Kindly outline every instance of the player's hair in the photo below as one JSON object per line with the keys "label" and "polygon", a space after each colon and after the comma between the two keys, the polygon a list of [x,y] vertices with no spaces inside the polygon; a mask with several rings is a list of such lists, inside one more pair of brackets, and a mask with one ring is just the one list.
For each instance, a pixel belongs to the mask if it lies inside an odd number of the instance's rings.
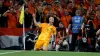
{"label": "player's hair", "polygon": [[[52,17],[54,18],[54,16],[48,16],[47,19],[47,23],[49,23],[49,18]],[[55,21],[55,20],[54,19],[54,21]]]}

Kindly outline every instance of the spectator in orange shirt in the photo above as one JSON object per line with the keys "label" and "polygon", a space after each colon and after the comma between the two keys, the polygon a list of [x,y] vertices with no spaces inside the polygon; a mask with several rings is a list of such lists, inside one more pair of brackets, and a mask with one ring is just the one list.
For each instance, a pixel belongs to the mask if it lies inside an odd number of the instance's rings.
{"label": "spectator in orange shirt", "polygon": [[48,19],[47,18],[52,15],[55,15],[56,14],[55,10],[52,9],[52,5],[50,4],[46,4],[43,11],[44,17],[44,22],[47,22]]}
{"label": "spectator in orange shirt", "polygon": [[12,2],[13,4],[12,0],[4,0],[3,3],[2,9],[2,13],[3,13],[7,10],[8,10],[11,5],[12,7]]}
{"label": "spectator in orange shirt", "polygon": [[[67,9],[64,9],[64,15],[61,16],[61,20],[63,24],[66,29],[67,34],[68,34],[67,30],[68,32],[68,27],[70,22],[72,18],[70,14],[69,16],[69,13]],[[69,33],[69,37],[68,35],[69,40],[68,38],[69,44],[70,46],[71,42],[71,38],[72,34],[70,29]]]}
{"label": "spectator in orange shirt", "polygon": [[30,0],[30,2],[29,0],[27,4],[28,10],[28,12],[31,14],[35,13],[35,1],[34,0]]}
{"label": "spectator in orange shirt", "polygon": [[71,14],[70,16],[69,13],[67,9],[64,9],[64,15],[61,16],[61,20],[64,25],[65,28],[68,28],[69,23],[72,17],[71,18]]}
{"label": "spectator in orange shirt", "polygon": [[8,28],[16,28],[17,26],[17,20],[15,14],[16,16],[16,13],[14,9],[14,8],[11,7],[11,8],[4,13],[3,16],[6,16],[8,21],[7,20],[8,26]]}
{"label": "spectator in orange shirt", "polygon": [[60,17],[62,16],[60,15],[62,8],[60,2],[59,1],[55,1],[53,7],[52,5],[52,9],[54,13],[54,14]]}
{"label": "spectator in orange shirt", "polygon": [[44,8],[43,11],[44,16],[42,17],[44,17],[44,21],[42,22],[47,22],[47,18],[50,11],[53,11],[51,9],[52,5],[51,4],[47,4],[47,3],[42,7]]}
{"label": "spectator in orange shirt", "polygon": [[95,4],[98,5],[96,4],[100,4],[100,0],[95,0]]}
{"label": "spectator in orange shirt", "polygon": [[80,0],[76,0],[74,1],[75,3],[75,7],[78,8],[80,7]]}
{"label": "spectator in orange shirt", "polygon": [[68,11],[71,12],[72,12],[73,5],[71,0],[70,2],[69,0],[67,7]]}
{"label": "spectator in orange shirt", "polygon": [[84,3],[83,8],[86,8],[84,9],[88,10],[90,6],[90,1],[84,0],[83,3]]}
{"label": "spectator in orange shirt", "polygon": [[100,11],[98,9],[96,12],[96,16],[94,18],[94,23],[96,26],[97,31],[99,28],[100,30]]}

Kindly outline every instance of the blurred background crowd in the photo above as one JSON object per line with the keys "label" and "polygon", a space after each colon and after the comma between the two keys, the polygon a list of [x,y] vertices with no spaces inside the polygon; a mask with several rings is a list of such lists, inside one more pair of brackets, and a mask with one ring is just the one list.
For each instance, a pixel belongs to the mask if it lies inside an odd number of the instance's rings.
{"label": "blurred background crowd", "polygon": [[[21,28],[23,27],[19,22],[20,15],[21,11],[21,7],[22,7],[24,3],[25,5],[25,19],[24,17],[25,22],[24,25],[25,23],[25,28],[36,28],[33,22],[33,16],[31,15],[36,14],[36,18],[37,22],[43,22],[41,23],[47,22],[48,24],[48,20],[49,16],[53,16],[55,21],[54,24],[54,25],[57,29],[57,35],[55,43],[56,41],[56,47],[52,46],[54,48],[56,48],[56,50],[60,50],[64,49],[72,51],[94,51],[99,50],[100,52],[100,39],[98,40],[99,35],[96,35],[96,33],[100,28],[100,0],[0,0],[0,28]],[[77,31],[73,31],[73,26],[69,26],[72,25],[74,25],[72,18],[76,17],[74,16],[80,16],[83,20],[81,21],[83,22],[78,24],[80,24],[84,26],[81,30],[79,29],[78,28],[78,33]],[[68,46],[66,47],[66,44]],[[68,48],[69,49],[65,49],[67,48]],[[80,18],[79,20],[81,20]],[[83,23],[84,22],[84,25]],[[78,37],[75,37],[76,36]],[[65,40],[67,41],[64,41]]]}

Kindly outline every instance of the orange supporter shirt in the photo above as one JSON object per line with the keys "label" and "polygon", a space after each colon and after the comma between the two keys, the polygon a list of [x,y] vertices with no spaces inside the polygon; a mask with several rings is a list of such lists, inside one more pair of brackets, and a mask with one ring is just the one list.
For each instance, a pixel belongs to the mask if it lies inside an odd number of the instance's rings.
{"label": "orange supporter shirt", "polygon": [[7,13],[8,21],[8,28],[16,28],[17,21],[15,15],[14,15],[11,13]]}
{"label": "orange supporter shirt", "polygon": [[68,28],[68,26],[72,17],[69,15],[67,16],[62,16],[61,19],[62,23],[63,23],[65,28]]}
{"label": "orange supporter shirt", "polygon": [[55,15],[61,16],[59,15],[60,13],[60,8],[59,7],[55,7],[55,10],[53,11]]}
{"label": "orange supporter shirt", "polygon": [[16,11],[16,15],[17,19],[16,17],[17,23],[19,23],[19,20],[21,11],[17,10]]}
{"label": "orange supporter shirt", "polygon": [[50,41],[50,39],[52,35],[52,34],[56,35],[56,30],[55,26],[51,25],[50,25],[47,23],[42,23],[38,26],[41,28],[41,34],[39,36],[38,40],[43,40]]}
{"label": "orange supporter shirt", "polygon": [[78,8],[80,7],[80,1],[79,0],[75,0],[75,7]]}
{"label": "orange supporter shirt", "polygon": [[84,2],[83,8],[87,9],[88,11],[90,6],[88,3]]}
{"label": "orange supporter shirt", "polygon": [[[59,7],[58,9],[54,6],[53,5],[51,9],[55,15],[56,14],[57,14],[55,10],[55,8],[58,12],[59,11]],[[47,15],[50,11],[49,12],[48,8],[45,8],[44,10],[44,14]]]}
{"label": "orange supporter shirt", "polygon": [[43,12],[44,14],[44,20],[42,21],[47,22],[47,17],[46,16],[49,12],[49,11],[46,7]]}
{"label": "orange supporter shirt", "polygon": [[[96,27],[96,29],[99,29],[100,23],[100,19],[96,18],[98,17],[96,15],[94,18],[94,23]],[[99,13],[99,15],[100,15],[100,14]]]}
{"label": "orange supporter shirt", "polygon": [[56,14],[58,13],[54,10],[58,10],[56,11],[60,10],[54,5],[53,4],[51,9],[55,15]]}
{"label": "orange supporter shirt", "polygon": [[5,0],[3,4],[5,5],[3,6],[10,7],[12,3],[10,1],[6,0],[6,2]]}
{"label": "orange supporter shirt", "polygon": [[28,5],[28,11],[31,15],[32,14],[35,12],[35,8],[32,6],[30,2],[29,1],[27,7]]}
{"label": "orange supporter shirt", "polygon": [[95,0],[95,4],[100,4],[100,0]]}
{"label": "orange supporter shirt", "polygon": [[44,10],[44,14],[46,15],[50,12],[49,11],[46,7]]}

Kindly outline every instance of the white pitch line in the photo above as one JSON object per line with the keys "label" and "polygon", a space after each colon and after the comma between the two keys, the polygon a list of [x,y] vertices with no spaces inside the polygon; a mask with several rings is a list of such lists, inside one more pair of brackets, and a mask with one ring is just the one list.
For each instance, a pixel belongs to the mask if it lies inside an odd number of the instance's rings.
{"label": "white pitch line", "polygon": [[9,54],[20,52],[23,52],[21,51],[15,51],[11,52],[8,52],[0,53],[0,55]]}

